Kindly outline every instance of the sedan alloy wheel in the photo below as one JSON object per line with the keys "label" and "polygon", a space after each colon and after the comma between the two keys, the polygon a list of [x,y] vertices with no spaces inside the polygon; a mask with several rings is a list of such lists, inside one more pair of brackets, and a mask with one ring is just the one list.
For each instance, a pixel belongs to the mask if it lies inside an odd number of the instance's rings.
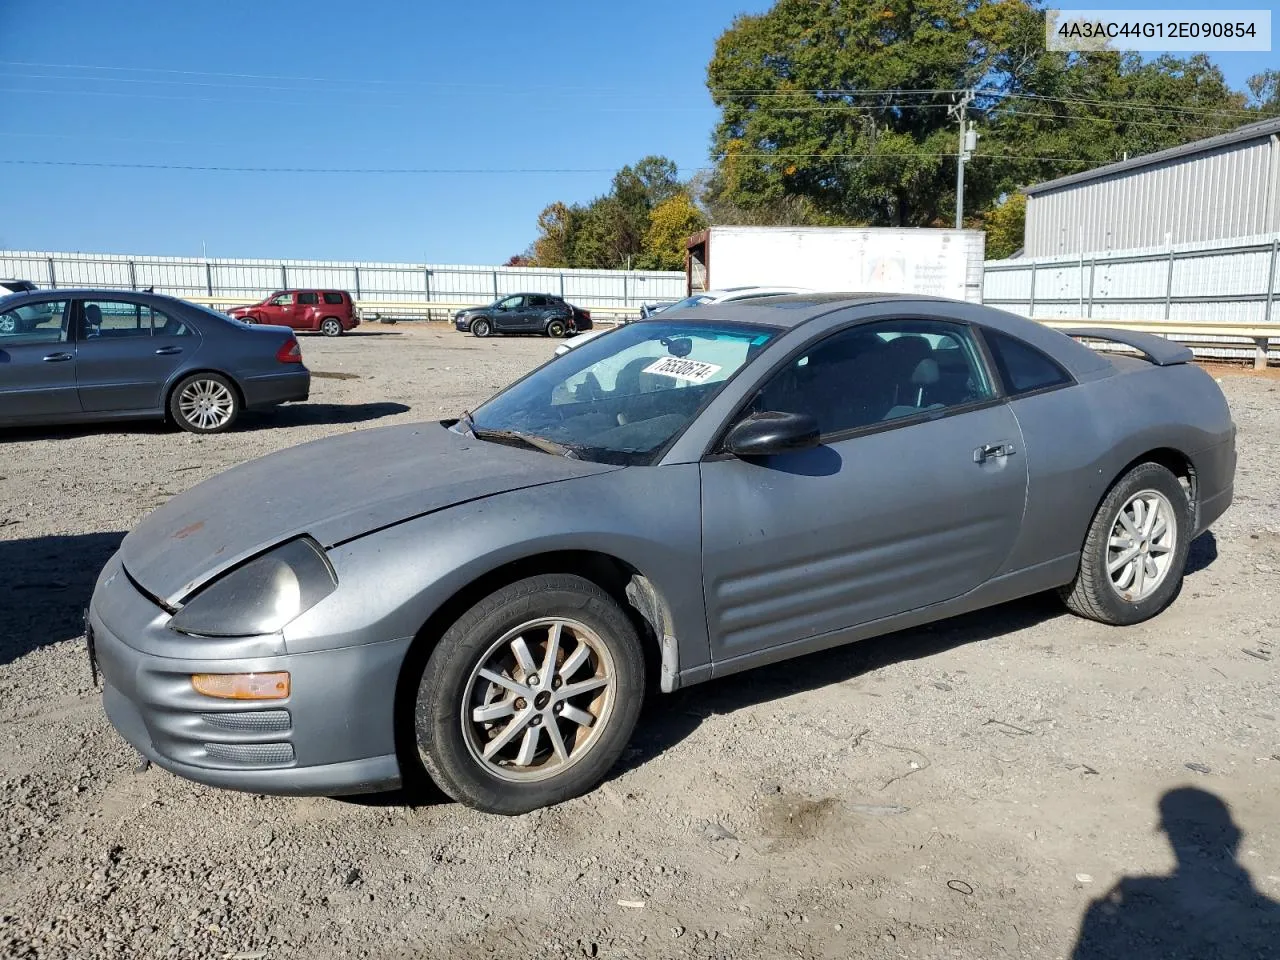
{"label": "sedan alloy wheel", "polygon": [[239,414],[239,398],[233,386],[221,375],[209,373],[192,375],[181,382],[174,391],[170,401],[170,414],[180,427],[191,432],[202,433],[214,433],[227,429]]}

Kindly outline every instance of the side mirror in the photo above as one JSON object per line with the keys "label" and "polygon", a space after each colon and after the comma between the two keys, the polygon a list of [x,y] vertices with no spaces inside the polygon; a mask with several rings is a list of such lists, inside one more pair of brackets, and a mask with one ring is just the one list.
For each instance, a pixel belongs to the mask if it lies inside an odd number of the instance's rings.
{"label": "side mirror", "polygon": [[727,451],[739,457],[758,457],[769,456],[813,448],[820,444],[820,431],[816,421],[810,414],[765,411],[752,414],[735,424],[727,434],[724,445]]}

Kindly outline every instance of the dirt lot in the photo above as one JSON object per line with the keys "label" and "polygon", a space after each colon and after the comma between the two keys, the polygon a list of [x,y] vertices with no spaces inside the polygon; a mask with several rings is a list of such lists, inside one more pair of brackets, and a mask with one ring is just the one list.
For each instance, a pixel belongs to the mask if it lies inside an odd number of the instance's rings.
{"label": "dirt lot", "polygon": [[[262,798],[207,789],[150,769],[110,730],[89,680],[79,615],[97,571],[129,527],[168,497],[237,462],[318,436],[457,413],[551,353],[546,339],[476,340],[445,329],[370,327],[340,341],[304,340],[304,355],[316,375],[311,403],[248,419],[232,434],[201,439],[147,424],[0,435],[0,957],[817,957],[1280,957],[1280,691],[1275,660],[1280,632],[1280,381],[1238,374],[1222,378],[1241,432],[1236,506],[1195,545],[1183,595],[1168,613],[1138,628],[1112,629],[1066,616],[1053,598],[1038,598],[689,689],[651,703],[622,766],[602,789],[572,803],[515,819],[492,818],[446,803],[409,807],[401,795],[355,800]],[[1113,891],[1091,914],[1088,942],[1075,948],[1085,911]]]}

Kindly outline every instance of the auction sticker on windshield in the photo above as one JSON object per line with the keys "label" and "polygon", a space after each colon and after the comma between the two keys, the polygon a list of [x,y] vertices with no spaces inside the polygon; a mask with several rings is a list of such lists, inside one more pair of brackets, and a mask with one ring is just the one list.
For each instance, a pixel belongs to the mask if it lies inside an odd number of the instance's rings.
{"label": "auction sticker on windshield", "polygon": [[694,383],[705,383],[723,368],[719,365],[669,356],[660,359],[647,367],[641,372],[667,376],[690,381]]}

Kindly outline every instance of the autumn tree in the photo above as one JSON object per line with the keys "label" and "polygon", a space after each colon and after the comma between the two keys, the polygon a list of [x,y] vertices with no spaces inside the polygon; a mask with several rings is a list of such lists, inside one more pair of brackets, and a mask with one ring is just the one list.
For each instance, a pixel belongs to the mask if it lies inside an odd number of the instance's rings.
{"label": "autumn tree", "polygon": [[538,238],[533,245],[538,266],[617,269],[629,265],[637,266],[648,257],[646,242],[653,212],[685,191],[674,162],[662,156],[647,156],[634,165],[626,165],[613,176],[609,192],[584,205],[567,205],[561,202],[552,203],[543,210],[538,219]]}
{"label": "autumn tree", "polygon": [[644,269],[661,270],[679,270],[684,268],[686,241],[690,236],[706,227],[706,218],[693,202],[688,194],[682,191],[672,195],[653,209],[643,243],[643,254],[637,265]]}
{"label": "autumn tree", "polygon": [[1001,259],[1009,257],[1024,246],[1024,231],[1027,196],[1020,192],[1015,192],[1006,196],[1004,200],[991,207],[981,218],[978,225],[986,231],[985,255],[989,259]]}

